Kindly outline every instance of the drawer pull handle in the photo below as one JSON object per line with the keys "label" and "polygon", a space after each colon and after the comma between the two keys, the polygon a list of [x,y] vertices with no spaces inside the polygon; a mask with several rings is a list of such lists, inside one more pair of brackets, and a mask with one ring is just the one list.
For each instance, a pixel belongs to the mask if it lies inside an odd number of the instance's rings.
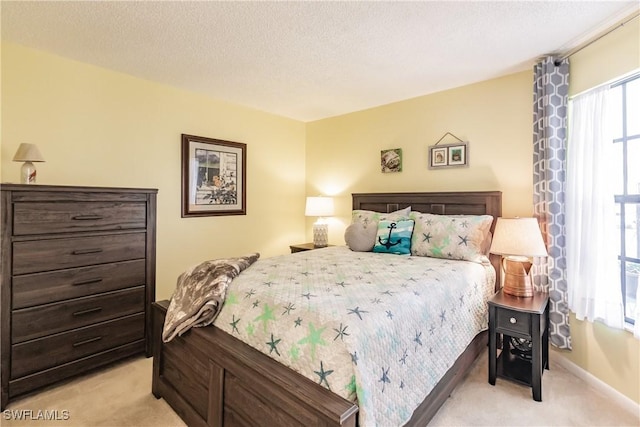
{"label": "drawer pull handle", "polygon": [[93,313],[100,312],[102,309],[102,307],[95,307],[95,308],[79,311],[72,313],[73,316],[80,316]]}
{"label": "drawer pull handle", "polygon": [[103,219],[103,216],[97,215],[79,215],[71,217],[74,220],[99,220]]}
{"label": "drawer pull handle", "polygon": [[90,254],[99,253],[103,251],[103,249],[97,248],[94,248],[90,249],[75,250],[71,253],[74,255],[79,255]]}
{"label": "drawer pull handle", "polygon": [[96,337],[82,341],[74,343],[73,342],[73,347],[77,347],[94,342],[101,340],[102,338],[103,337],[99,336],[97,337]]}
{"label": "drawer pull handle", "polygon": [[73,286],[83,285],[97,283],[101,282],[104,280],[101,278],[91,278],[93,279],[89,279],[72,283]]}
{"label": "drawer pull handle", "polygon": [[516,324],[517,322],[516,318],[512,317],[509,320],[511,324]]}

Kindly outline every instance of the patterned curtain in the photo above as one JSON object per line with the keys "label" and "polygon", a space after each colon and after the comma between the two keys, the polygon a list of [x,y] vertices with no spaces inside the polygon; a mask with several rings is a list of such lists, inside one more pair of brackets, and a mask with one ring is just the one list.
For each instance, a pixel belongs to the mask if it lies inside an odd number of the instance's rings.
{"label": "patterned curtain", "polygon": [[551,57],[547,57],[534,66],[533,174],[534,188],[533,194],[534,214],[539,221],[549,255],[545,258],[536,258],[532,270],[535,289],[548,292],[550,299],[550,319],[549,330],[551,343],[560,349],[571,349],[565,251],[565,205],[566,138],[569,71],[568,59],[558,63]]}

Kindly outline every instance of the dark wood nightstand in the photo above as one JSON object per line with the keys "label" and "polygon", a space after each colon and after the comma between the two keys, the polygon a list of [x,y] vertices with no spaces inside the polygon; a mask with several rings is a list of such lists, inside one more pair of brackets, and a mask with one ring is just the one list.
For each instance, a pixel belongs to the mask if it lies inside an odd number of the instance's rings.
{"label": "dark wood nightstand", "polygon": [[[295,253],[305,251],[316,249],[320,249],[317,247],[315,247],[313,243],[301,243],[303,244],[290,245],[290,247],[291,253]],[[326,247],[335,246],[333,245],[329,245]]]}
{"label": "dark wood nightstand", "polygon": [[[489,300],[489,383],[495,386],[496,376],[505,378],[532,387],[533,400],[542,402],[542,392],[541,383],[543,368],[549,369],[548,352],[548,336],[549,298],[547,293],[535,292],[531,298],[516,297],[506,294],[501,290]],[[531,350],[525,355],[518,354],[518,350],[511,342],[511,337],[531,342]],[[498,358],[497,352],[498,334],[502,334],[502,352]]]}

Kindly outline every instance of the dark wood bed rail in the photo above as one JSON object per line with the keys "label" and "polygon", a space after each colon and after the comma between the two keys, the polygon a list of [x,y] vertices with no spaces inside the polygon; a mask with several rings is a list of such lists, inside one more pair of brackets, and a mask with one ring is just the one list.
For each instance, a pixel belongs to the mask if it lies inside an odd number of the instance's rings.
{"label": "dark wood bed rail", "polygon": [[[163,397],[189,426],[255,425],[251,420],[260,419],[261,425],[356,426],[358,407],[307,378],[286,367],[232,336],[214,327],[194,328],[184,337],[178,337],[169,343],[162,343],[162,329],[169,300],[153,303],[155,339],[152,392],[158,398]],[[226,402],[232,395],[234,402]]]}

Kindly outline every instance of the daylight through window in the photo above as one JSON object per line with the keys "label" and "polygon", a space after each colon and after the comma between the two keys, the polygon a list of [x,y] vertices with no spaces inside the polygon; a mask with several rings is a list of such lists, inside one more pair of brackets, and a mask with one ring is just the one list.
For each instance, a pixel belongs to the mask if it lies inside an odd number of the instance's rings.
{"label": "daylight through window", "polygon": [[626,322],[634,325],[637,300],[638,279],[640,275],[640,235],[639,231],[640,217],[640,74],[636,74],[611,86],[611,105],[613,112],[613,119],[612,128],[616,159],[615,181],[616,223],[619,232],[616,237],[617,241],[620,276]]}

